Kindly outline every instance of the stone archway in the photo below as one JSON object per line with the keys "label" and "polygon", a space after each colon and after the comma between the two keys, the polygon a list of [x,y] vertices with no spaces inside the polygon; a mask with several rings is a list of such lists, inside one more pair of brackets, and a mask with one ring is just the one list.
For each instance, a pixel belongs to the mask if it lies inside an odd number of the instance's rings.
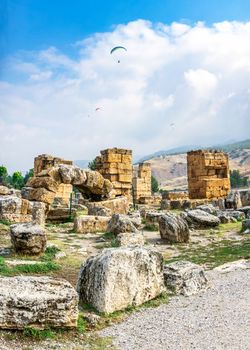
{"label": "stone archway", "polygon": [[60,184],[70,184],[77,188],[82,193],[84,197],[99,200],[110,198],[112,197],[112,193],[113,187],[111,182],[103,177],[98,171],[85,170],[73,165],[68,165],[60,164],[60,165],[44,170],[35,176],[29,179],[27,186],[27,199],[31,201],[36,201],[45,203],[49,206],[53,201]]}

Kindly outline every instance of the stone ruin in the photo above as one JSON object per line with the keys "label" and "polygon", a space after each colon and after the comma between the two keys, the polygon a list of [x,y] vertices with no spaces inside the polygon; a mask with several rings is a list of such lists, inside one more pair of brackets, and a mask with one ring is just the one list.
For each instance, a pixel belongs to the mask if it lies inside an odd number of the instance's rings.
{"label": "stone ruin", "polygon": [[113,184],[114,192],[115,196],[125,196],[131,200],[132,184],[132,151],[125,149],[113,148],[101,151],[101,156],[97,156],[95,160],[96,162],[96,169],[104,178],[109,180]]}
{"label": "stone ruin", "polygon": [[196,151],[192,151],[187,153],[187,161],[188,181],[189,199],[205,199],[226,198],[230,190],[230,186],[229,165],[228,156],[226,153],[219,151],[198,150]]}
{"label": "stone ruin", "polygon": [[[47,170],[58,165],[62,164],[69,165],[73,165],[73,162],[69,160],[65,160],[61,158],[50,156],[52,155],[43,154],[42,155],[38,155],[34,160],[34,176],[36,176],[44,170]],[[62,204],[68,205],[72,191],[73,187],[71,184],[60,184],[57,191],[55,196],[55,200],[59,201]]]}
{"label": "stone ruin", "polygon": [[134,166],[134,174],[132,183],[133,185],[133,197],[135,202],[138,203],[149,197],[151,197],[151,164],[149,163],[139,163],[138,168]]}

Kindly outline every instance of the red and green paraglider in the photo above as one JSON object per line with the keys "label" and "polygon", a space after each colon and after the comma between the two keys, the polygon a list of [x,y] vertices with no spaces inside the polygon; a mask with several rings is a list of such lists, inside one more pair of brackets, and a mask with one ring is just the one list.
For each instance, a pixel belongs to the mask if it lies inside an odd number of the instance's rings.
{"label": "red and green paraglider", "polygon": [[110,52],[111,55],[115,55],[117,62],[120,63],[120,59],[119,57],[121,52],[126,51],[128,50],[123,46],[116,46],[112,48]]}

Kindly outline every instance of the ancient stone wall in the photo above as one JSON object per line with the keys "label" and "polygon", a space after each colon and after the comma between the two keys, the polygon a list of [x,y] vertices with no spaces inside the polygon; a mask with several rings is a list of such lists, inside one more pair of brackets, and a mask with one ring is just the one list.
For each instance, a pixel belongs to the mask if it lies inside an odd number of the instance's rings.
{"label": "ancient stone wall", "polygon": [[[63,158],[54,157],[50,155],[43,154],[38,156],[34,159],[34,176],[37,176],[42,170],[46,170],[51,168],[60,164],[72,165],[73,163],[72,161],[61,159]],[[55,198],[59,200],[62,204],[69,204],[70,196],[70,195],[72,191],[72,185],[70,184],[60,184],[57,192]]]}
{"label": "ancient stone wall", "polygon": [[115,196],[123,195],[130,199],[131,199],[132,185],[132,150],[113,148],[101,151],[101,156],[96,157],[96,170],[100,172],[103,177],[111,182],[114,188]]}
{"label": "ancient stone wall", "polygon": [[188,152],[187,157],[188,184],[189,194],[189,199],[209,199],[225,197],[227,196],[230,190],[230,184],[229,167],[228,156],[225,152],[215,151],[200,150]]}
{"label": "ancient stone wall", "polygon": [[138,167],[139,168],[134,168],[133,185],[133,194],[135,202],[139,202],[140,198],[146,198],[151,197],[151,164],[149,163],[140,163]]}

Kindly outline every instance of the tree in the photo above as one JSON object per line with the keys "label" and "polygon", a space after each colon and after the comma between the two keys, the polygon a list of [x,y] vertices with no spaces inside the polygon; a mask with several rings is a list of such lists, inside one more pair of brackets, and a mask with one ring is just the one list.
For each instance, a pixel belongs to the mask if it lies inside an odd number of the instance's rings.
{"label": "tree", "polygon": [[247,177],[242,177],[240,174],[239,170],[232,170],[230,173],[230,177],[231,187],[234,188],[244,187],[248,185],[248,182]]}
{"label": "tree", "polygon": [[26,184],[29,178],[33,177],[34,175],[34,170],[33,169],[29,169],[31,170],[27,171],[24,177],[24,184]]}
{"label": "tree", "polygon": [[97,168],[96,163],[96,159],[93,160],[88,163],[88,168],[91,170],[96,170],[96,166]]}
{"label": "tree", "polygon": [[0,184],[6,185],[7,184],[8,172],[6,167],[2,165],[1,167],[0,165]]}
{"label": "tree", "polygon": [[21,173],[22,172],[16,171],[12,174],[11,180],[11,184],[14,188],[19,189],[21,189],[24,185],[24,178]]}
{"label": "tree", "polygon": [[157,180],[152,174],[151,179],[151,189],[152,193],[155,193],[159,191],[159,185]]}

